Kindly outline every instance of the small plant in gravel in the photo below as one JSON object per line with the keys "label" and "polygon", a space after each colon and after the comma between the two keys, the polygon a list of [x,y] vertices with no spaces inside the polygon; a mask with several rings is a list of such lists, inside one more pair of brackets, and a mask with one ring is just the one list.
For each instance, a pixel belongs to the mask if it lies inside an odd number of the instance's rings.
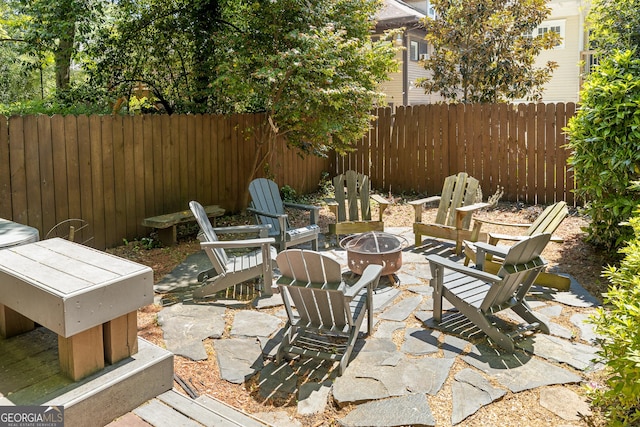
{"label": "small plant in gravel", "polygon": [[610,281],[609,291],[604,295],[604,304],[591,319],[597,333],[604,336],[599,355],[610,371],[606,388],[590,390],[594,405],[602,407],[610,426],[623,426],[640,425],[640,206],[628,223],[633,230],[634,236],[620,252],[625,256],[618,267],[608,266],[602,274]]}

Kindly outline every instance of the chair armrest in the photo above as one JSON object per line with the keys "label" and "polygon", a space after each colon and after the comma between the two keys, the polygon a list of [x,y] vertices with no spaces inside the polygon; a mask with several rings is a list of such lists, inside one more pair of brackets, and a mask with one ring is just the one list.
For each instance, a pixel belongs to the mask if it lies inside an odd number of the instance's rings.
{"label": "chair armrest", "polygon": [[485,202],[478,202],[480,203],[475,203],[470,205],[464,206],[457,208],[456,209],[457,212],[465,213],[465,214],[490,206],[490,204]]}
{"label": "chair armrest", "polygon": [[352,298],[356,295],[365,287],[379,280],[381,272],[383,271],[383,266],[375,264],[369,264],[365,269],[359,280],[353,285],[348,287],[344,294],[348,298]]}
{"label": "chair armrest", "polygon": [[435,265],[435,269],[445,268],[454,271],[459,272],[477,279],[489,282],[498,282],[503,279],[496,275],[492,274],[473,268],[465,266],[438,255],[428,255],[426,257],[430,264]]}
{"label": "chair armrest", "polygon": [[258,247],[271,244],[275,244],[275,239],[271,238],[259,238],[257,239],[227,241],[203,242],[200,243],[201,248],[239,248],[243,248]]}
{"label": "chair armrest", "polygon": [[441,197],[442,196],[431,196],[429,197],[412,201],[408,202],[409,204],[414,205],[414,207],[418,205],[424,205],[424,204],[433,202],[440,201]]}
{"label": "chair armrest", "polygon": [[289,216],[286,214],[278,214],[257,210],[258,209],[248,207],[246,211],[260,216],[264,216],[274,218],[286,218]]}
{"label": "chair armrest", "polygon": [[214,227],[213,229],[215,233],[220,234],[229,234],[252,233],[258,233],[262,237],[267,237],[268,233],[271,228],[271,224],[259,225],[246,225],[242,226],[220,227]]}
{"label": "chair armrest", "polygon": [[414,222],[417,223],[422,223],[422,214],[423,208],[426,203],[436,202],[441,200],[441,196],[432,196],[429,197],[408,202],[411,205],[413,205],[415,211],[415,215]]}
{"label": "chair armrest", "polygon": [[[488,233],[489,238],[489,242],[493,244],[500,240],[514,241],[515,242],[520,241],[531,236],[517,235],[511,235],[499,233]],[[549,241],[556,242],[563,242],[563,238],[558,236],[552,236]]]}
{"label": "chair armrest", "polygon": [[503,258],[507,255],[509,248],[508,246],[499,246],[482,242],[474,242],[475,248],[476,246],[476,251],[480,251],[488,253],[492,255],[498,256]]}
{"label": "chair armrest", "polygon": [[384,206],[388,206],[390,203],[388,200],[377,194],[371,194],[370,197],[373,200],[377,203]]}
{"label": "chair armrest", "polygon": [[514,227],[527,228],[531,226],[531,223],[507,223],[486,219],[476,218],[473,220],[480,222],[494,225]]}

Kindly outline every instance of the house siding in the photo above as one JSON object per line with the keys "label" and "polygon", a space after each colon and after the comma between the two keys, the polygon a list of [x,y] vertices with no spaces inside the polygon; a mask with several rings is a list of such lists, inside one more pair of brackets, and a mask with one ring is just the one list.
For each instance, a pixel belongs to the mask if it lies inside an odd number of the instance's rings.
{"label": "house siding", "polygon": [[396,59],[399,64],[397,72],[389,73],[390,80],[383,82],[380,86],[380,91],[386,94],[385,101],[386,104],[396,106],[403,105],[403,84],[402,77],[403,57],[402,59],[403,51],[396,52]]}

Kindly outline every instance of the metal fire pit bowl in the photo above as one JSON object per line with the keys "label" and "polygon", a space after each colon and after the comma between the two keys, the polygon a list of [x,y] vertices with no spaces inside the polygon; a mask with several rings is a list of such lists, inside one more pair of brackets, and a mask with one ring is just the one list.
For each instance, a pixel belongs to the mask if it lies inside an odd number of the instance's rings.
{"label": "metal fire pit bowl", "polygon": [[402,249],[406,247],[408,243],[404,238],[383,232],[374,231],[352,235],[345,238],[340,241],[340,246],[347,251],[348,268],[354,273],[361,275],[366,267],[370,264],[384,265],[381,275],[391,275],[400,269],[402,265]]}

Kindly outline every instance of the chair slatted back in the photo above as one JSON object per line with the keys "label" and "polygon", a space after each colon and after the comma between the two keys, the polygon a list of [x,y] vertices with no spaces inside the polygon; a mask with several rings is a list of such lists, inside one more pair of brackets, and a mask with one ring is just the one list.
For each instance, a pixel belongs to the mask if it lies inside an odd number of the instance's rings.
{"label": "chair slatted back", "polygon": [[337,215],[338,222],[349,221],[367,221],[371,220],[370,198],[370,185],[368,176],[349,169],[345,173],[337,175],[333,180],[335,192],[335,200],[338,204]]}
{"label": "chair slatted back", "polygon": [[[476,202],[479,188],[479,181],[464,172],[447,177],[444,182],[439,207],[436,216],[435,223],[450,226],[455,226],[456,217],[456,213],[455,209],[464,206],[470,205]],[[464,219],[462,226],[466,229],[470,228],[471,214]]]}
{"label": "chair slatted back", "polygon": [[[485,297],[481,305],[482,311],[489,311],[491,307],[506,303],[510,301],[518,291],[518,296],[522,298],[531,286],[538,274],[546,265],[546,261],[540,256],[551,237],[551,233],[543,233],[522,240],[511,247],[497,275],[502,277],[502,281],[493,285]],[[523,287],[522,293],[518,290]]]}
{"label": "chair slatted back", "polygon": [[[201,230],[201,235],[198,237],[203,241],[214,242],[219,240],[211,224],[204,208],[198,201],[190,201],[189,206]],[[214,249],[210,248],[205,248],[205,251],[210,259],[215,270],[220,274],[226,272],[226,266],[228,262],[228,258],[226,253],[223,249],[219,248]]]}
{"label": "chair slatted back", "polygon": [[[259,178],[252,181],[249,185],[249,191],[251,199],[251,206],[257,210],[277,214],[285,214],[284,204],[277,185],[274,181],[264,178]],[[270,235],[279,235],[281,231],[279,222],[277,218],[265,216],[257,216],[258,223],[263,224],[270,224],[271,228]]]}
{"label": "chair slatted back", "polygon": [[545,233],[553,233],[558,227],[568,214],[567,202],[561,201],[547,207],[530,226],[527,231],[527,235],[531,236],[533,235]]}
{"label": "chair slatted back", "polygon": [[[341,289],[342,277],[340,264],[336,261],[313,251],[294,249],[289,249],[278,254],[276,260],[279,269],[283,276],[278,282],[282,293],[290,298],[298,313],[299,323],[321,329],[337,329],[342,330],[345,326],[353,324],[353,319],[344,295]],[[284,302],[290,319],[295,318],[290,301],[285,297]]]}

